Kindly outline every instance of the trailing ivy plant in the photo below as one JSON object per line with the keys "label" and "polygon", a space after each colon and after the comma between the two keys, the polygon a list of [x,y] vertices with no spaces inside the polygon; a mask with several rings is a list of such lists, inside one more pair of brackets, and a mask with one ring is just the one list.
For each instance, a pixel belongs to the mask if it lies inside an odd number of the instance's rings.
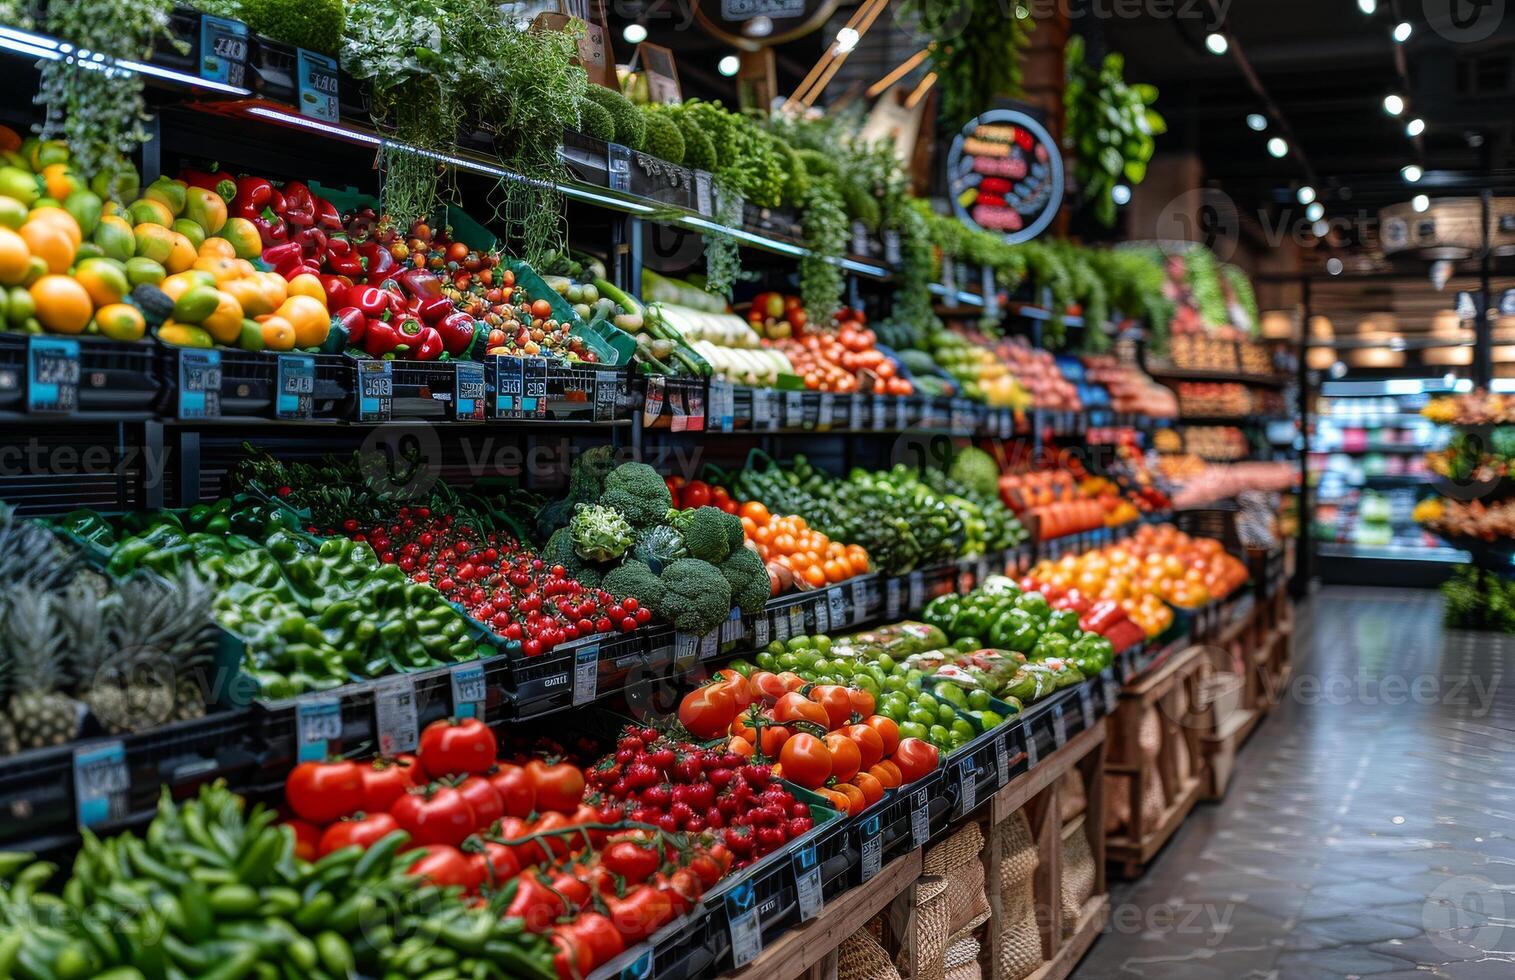
{"label": "trailing ivy plant", "polygon": [[1206,326],[1212,328],[1224,326],[1229,322],[1229,315],[1220,279],[1219,263],[1209,249],[1197,245],[1188,249],[1183,256],[1186,280],[1196,308]]}
{"label": "trailing ivy plant", "polygon": [[1234,265],[1224,263],[1221,267],[1221,273],[1235,303],[1247,317],[1247,331],[1255,336],[1260,329],[1260,314],[1252,285],[1244,270]]}
{"label": "trailing ivy plant", "polygon": [[809,322],[824,327],[830,324],[833,316],[841,305],[845,281],[838,259],[845,254],[848,242],[848,223],[841,196],[831,180],[815,180],[810,183],[803,207],[804,243],[808,253],[800,262],[800,293]]}
{"label": "trailing ivy plant", "polygon": [[1084,204],[1091,207],[1096,218],[1106,226],[1113,225],[1118,211],[1112,191],[1120,183],[1135,185],[1143,181],[1155,147],[1154,138],[1167,130],[1163,117],[1151,108],[1158,96],[1157,88],[1144,84],[1128,84],[1124,79],[1124,58],[1118,53],[1109,53],[1100,65],[1086,64],[1084,40],[1077,35],[1070,37],[1065,48],[1066,86],[1064,92],[1065,121],[1064,146],[1077,154],[1074,172]]}
{"label": "trailing ivy plant", "polygon": [[72,0],[48,4],[46,26],[49,32],[75,45],[75,52],[57,60],[39,62],[41,78],[35,102],[44,107],[44,121],[36,128],[43,139],[61,139],[68,144],[73,170],[84,176],[108,175],[106,187],[115,197],[116,175],[132,168],[131,155],[150,138],[143,124],[147,117],[140,74],[96,63],[85,69],[76,59],[80,54],[95,53],[114,59],[146,60],[157,40],[166,36],[172,0]]}
{"label": "trailing ivy plant", "polygon": [[1000,0],[905,0],[900,19],[927,45],[929,66],[936,75],[941,108],[939,118],[950,129],[959,128],[971,118],[991,107],[995,99],[1023,97],[1022,60],[1033,24],[1029,9],[1019,3]]}

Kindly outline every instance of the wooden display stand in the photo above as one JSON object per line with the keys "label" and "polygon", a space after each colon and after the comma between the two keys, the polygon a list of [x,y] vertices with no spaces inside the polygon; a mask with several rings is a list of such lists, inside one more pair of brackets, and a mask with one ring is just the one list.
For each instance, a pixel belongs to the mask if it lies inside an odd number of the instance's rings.
{"label": "wooden display stand", "polygon": [[[1129,815],[1123,832],[1109,836],[1104,847],[1110,861],[1118,865],[1124,877],[1136,877],[1187,817],[1206,788],[1206,764],[1200,743],[1201,729],[1194,724],[1194,707],[1202,703],[1204,682],[1213,669],[1202,647],[1191,646],[1122,690],[1115,713],[1106,720],[1112,734],[1108,772],[1128,777]],[[1157,752],[1150,757],[1139,744],[1143,718],[1155,710],[1160,724]],[[1161,789],[1162,807],[1154,820],[1143,812],[1142,797],[1155,776]],[[1179,756],[1181,744],[1188,754],[1189,772],[1180,773]]]}

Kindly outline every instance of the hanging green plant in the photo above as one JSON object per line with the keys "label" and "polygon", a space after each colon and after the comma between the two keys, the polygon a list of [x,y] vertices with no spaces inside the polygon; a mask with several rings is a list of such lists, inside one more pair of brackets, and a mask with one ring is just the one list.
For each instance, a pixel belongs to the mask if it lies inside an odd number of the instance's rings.
{"label": "hanging green plant", "polygon": [[1235,303],[1245,315],[1247,322],[1246,327],[1249,334],[1256,335],[1260,328],[1260,314],[1252,285],[1246,273],[1239,267],[1229,264],[1224,264],[1219,268]]}
{"label": "hanging green plant", "polygon": [[112,197],[116,196],[117,176],[132,170],[131,156],[150,138],[143,124],[147,118],[141,75],[92,62],[86,69],[75,59],[82,53],[98,53],[114,59],[147,60],[156,41],[166,36],[172,0],[76,0],[48,4],[46,27],[50,33],[73,44],[77,50],[62,59],[39,62],[41,78],[35,102],[44,107],[44,121],[37,129],[43,139],[62,139],[68,146],[72,169],[89,179],[106,174],[103,184]]}
{"label": "hanging green plant", "polygon": [[1229,316],[1220,279],[1219,263],[1209,249],[1196,245],[1188,250],[1183,256],[1186,280],[1193,297],[1195,307],[1208,328],[1217,328],[1229,324]]}
{"label": "hanging green plant", "polygon": [[1107,227],[1114,224],[1118,209],[1112,191],[1120,182],[1133,186],[1142,182],[1155,148],[1155,137],[1167,131],[1163,117],[1151,108],[1159,94],[1153,85],[1129,84],[1124,80],[1124,58],[1118,53],[1109,53],[1099,66],[1086,64],[1084,39],[1076,35],[1069,38],[1065,50],[1066,85],[1064,92],[1064,146],[1076,154],[1074,173],[1084,203],[1091,207],[1096,218]]}
{"label": "hanging green plant", "polygon": [[[704,236],[706,268],[706,292],[729,297],[734,284],[741,276],[741,260],[737,242],[733,236],[724,233],[707,231]],[[715,182],[716,222],[723,227],[733,228],[741,226],[744,207],[741,196],[717,178]]]}
{"label": "hanging green plant", "polygon": [[837,259],[846,252],[848,237],[848,223],[841,196],[830,180],[812,180],[803,205],[804,243],[808,254],[800,260],[800,293],[809,322],[824,327],[830,324],[833,316],[841,304],[845,282],[843,273]]}
{"label": "hanging green plant", "polygon": [[1022,58],[1034,23],[1027,6],[995,0],[958,0],[949,4],[935,0],[905,0],[900,19],[927,44],[929,68],[937,75],[936,89],[940,94],[940,120],[948,129],[956,129],[991,106],[996,99],[1023,97]]}

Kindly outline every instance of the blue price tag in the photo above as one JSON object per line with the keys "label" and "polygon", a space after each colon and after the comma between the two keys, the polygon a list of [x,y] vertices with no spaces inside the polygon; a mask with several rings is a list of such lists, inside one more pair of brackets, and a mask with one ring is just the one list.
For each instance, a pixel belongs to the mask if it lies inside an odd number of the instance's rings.
{"label": "blue price tag", "polygon": [[619,975],[620,980],[649,980],[653,975],[653,952],[651,948],[647,948],[644,952],[624,967]]}
{"label": "blue price tag", "polygon": [[630,148],[612,141],[607,148],[607,184],[610,190],[625,192],[630,192]]}
{"label": "blue price tag", "polygon": [[313,355],[299,354],[279,354],[277,365],[277,383],[276,416],[281,419],[309,420],[313,414],[313,397],[315,377],[315,359]]}
{"label": "blue price tag", "polygon": [[204,14],[201,21],[199,70],[200,78],[236,86],[243,86],[248,49],[248,27],[240,21]]}
{"label": "blue price tag", "polygon": [[483,718],[487,696],[484,666],[477,661],[456,666],[451,674],[454,714],[459,717],[474,718]]}
{"label": "blue price tag", "polygon": [[523,417],[545,417],[547,402],[547,361],[543,358],[523,358],[522,366],[523,378],[522,413]]}
{"label": "blue price tag", "polygon": [[341,702],[336,698],[313,698],[297,701],[296,706],[297,761],[314,761],[323,759],[331,753],[334,746],[339,749],[342,736]]}
{"label": "blue price tag", "polygon": [[455,421],[484,421],[487,404],[483,365],[474,362],[456,361],[454,365],[455,376],[454,407]]}
{"label": "blue price tag", "polygon": [[335,59],[299,47],[297,61],[299,108],[303,115],[331,123],[339,122],[339,95],[338,66]]}
{"label": "blue price tag", "polygon": [[495,388],[494,419],[512,419],[519,418],[521,413],[521,400],[524,392],[523,363],[522,358],[504,355],[494,357]]}
{"label": "blue price tag", "polygon": [[78,340],[40,337],[29,337],[28,341],[27,412],[38,414],[70,414],[78,408],[78,387],[80,379],[80,348]]}
{"label": "blue price tag", "polygon": [[214,350],[180,349],[178,353],[179,359],[179,382],[177,416],[180,420],[209,419],[220,418],[220,396],[222,380],[221,353]]}
{"label": "blue price tag", "polygon": [[386,360],[367,359],[358,361],[359,400],[359,422],[387,421],[391,418],[393,391],[392,362]]}
{"label": "blue price tag", "polygon": [[733,966],[739,968],[755,960],[762,951],[762,939],[761,928],[753,883],[749,881],[735,885],[724,896],[728,917],[728,927],[732,950]]}
{"label": "blue price tag", "polygon": [[129,778],[123,744],[119,739],[76,749],[74,753],[74,781],[77,821],[80,826],[89,827],[125,817],[128,803]]}

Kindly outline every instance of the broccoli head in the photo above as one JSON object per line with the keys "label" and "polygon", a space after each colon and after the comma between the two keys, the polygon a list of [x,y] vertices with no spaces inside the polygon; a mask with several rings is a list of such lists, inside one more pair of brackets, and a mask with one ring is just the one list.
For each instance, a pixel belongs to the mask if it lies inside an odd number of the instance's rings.
{"label": "broccoli head", "polygon": [[571,531],[566,527],[561,527],[552,533],[539,555],[547,566],[562,565],[566,568],[579,563],[575,551],[574,541]]}
{"label": "broccoli head", "polygon": [[619,601],[632,596],[644,606],[652,610],[660,609],[664,590],[659,577],[643,562],[633,559],[629,559],[605,575],[599,586]]}
{"label": "broccoli head", "polygon": [[731,607],[731,589],[724,575],[711,563],[694,559],[681,559],[668,565],[659,578],[664,591],[657,611],[678,630],[703,635],[719,626],[729,615]]}
{"label": "broccoli head", "polygon": [[575,502],[571,499],[552,501],[540,508],[536,514],[535,525],[538,540],[548,541],[557,531],[566,527],[573,513]]}
{"label": "broccoli head", "polygon": [[999,467],[993,456],[981,449],[971,446],[963,448],[953,459],[947,474],[953,480],[965,486],[977,497],[998,498]]}
{"label": "broccoli head", "polygon": [[600,504],[618,509],[634,528],[643,529],[662,522],[672,502],[671,495],[664,480],[652,467],[642,463],[628,462],[617,467],[606,476]]}
{"label": "broccoli head", "polygon": [[731,587],[734,604],[746,615],[755,615],[762,612],[771,593],[771,580],[766,566],[759,555],[754,551],[745,547],[739,547],[718,567]]}
{"label": "broccoli head", "polygon": [[607,475],[615,466],[615,448],[607,444],[586,451],[575,459],[570,471],[569,498],[573,503],[592,503],[602,494]]}
{"label": "broccoli head", "polygon": [[623,555],[633,542],[633,530],[617,509],[601,505],[579,505],[569,525],[576,553],[585,560],[601,562],[611,561]]}
{"label": "broccoli head", "polygon": [[707,505],[696,509],[679,512],[675,523],[683,532],[686,546],[690,556],[713,563],[720,563],[735,550],[743,546],[744,533],[740,518],[733,514],[729,514],[716,507]]}

